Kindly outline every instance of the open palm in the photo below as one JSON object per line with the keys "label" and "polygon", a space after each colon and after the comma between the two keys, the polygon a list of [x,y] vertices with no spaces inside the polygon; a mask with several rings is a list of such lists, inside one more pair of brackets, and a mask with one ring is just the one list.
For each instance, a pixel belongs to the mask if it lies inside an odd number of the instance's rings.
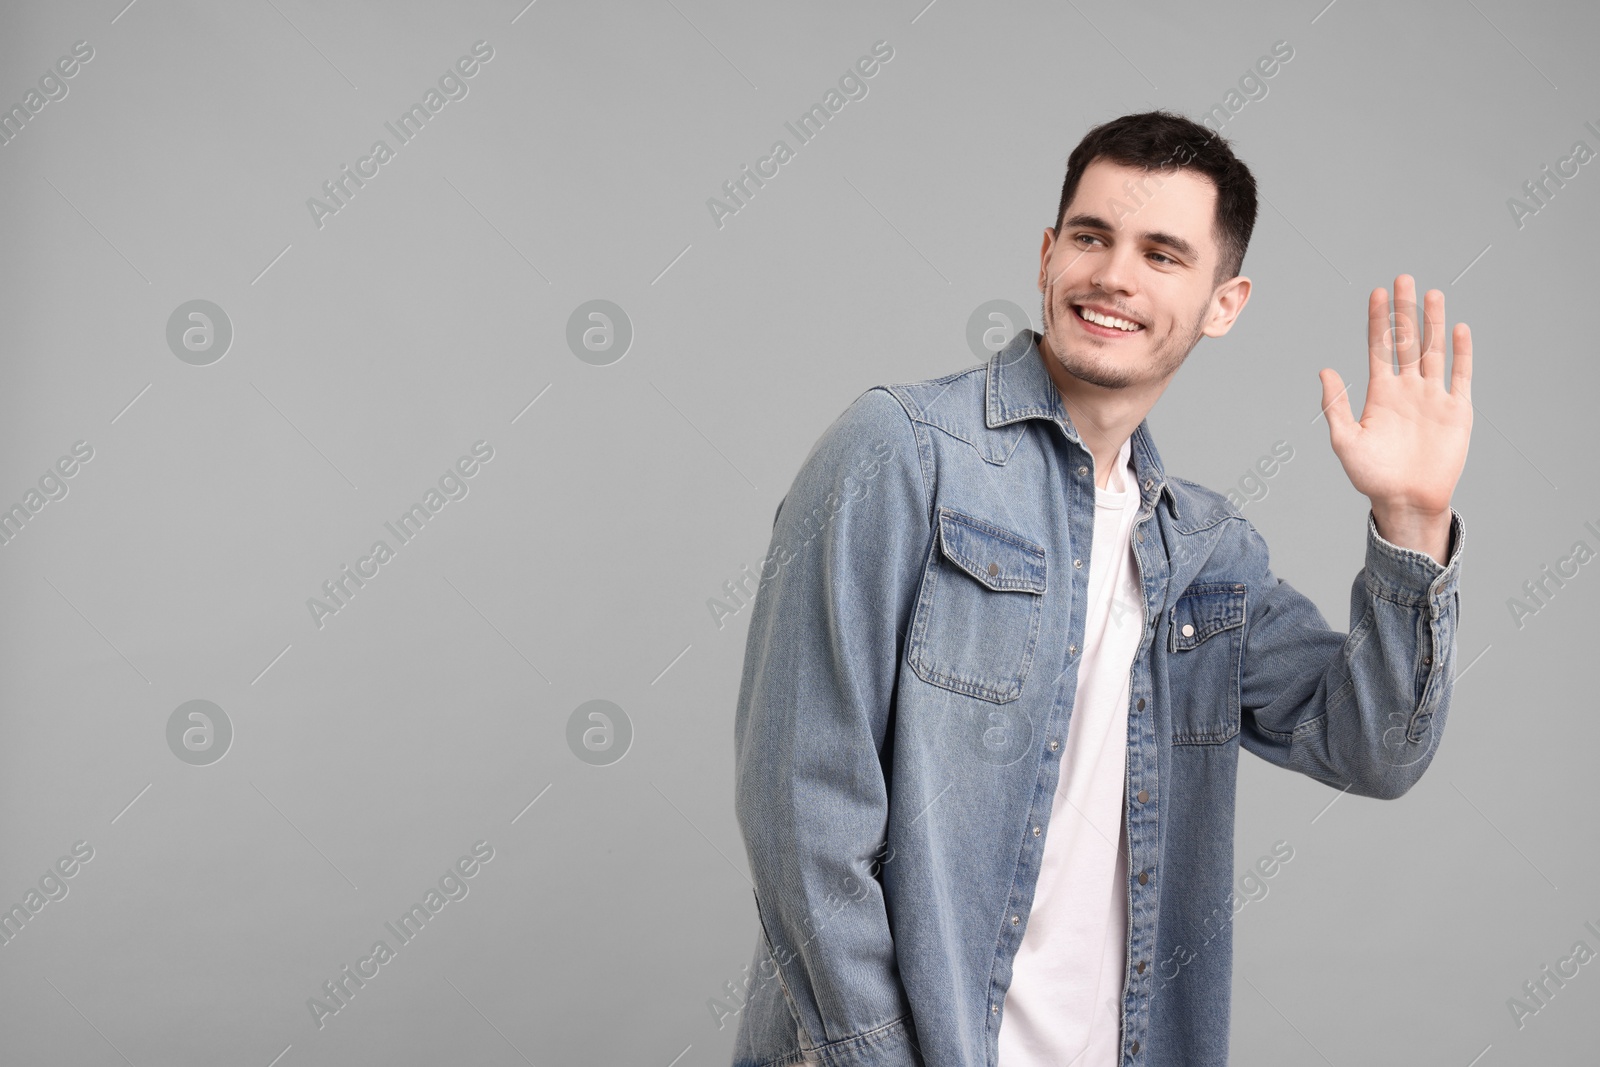
{"label": "open palm", "polygon": [[1469,327],[1458,322],[1452,336],[1454,362],[1446,391],[1444,295],[1439,289],[1426,292],[1422,323],[1418,321],[1414,279],[1402,274],[1395,281],[1396,324],[1390,328],[1386,288],[1376,288],[1369,297],[1368,326],[1369,383],[1361,420],[1354,419],[1346,387],[1336,371],[1326,368],[1320,373],[1332,447],[1354,488],[1369,497],[1377,513],[1435,516],[1448,513],[1451,497],[1465,465],[1472,422],[1470,395],[1472,348]]}

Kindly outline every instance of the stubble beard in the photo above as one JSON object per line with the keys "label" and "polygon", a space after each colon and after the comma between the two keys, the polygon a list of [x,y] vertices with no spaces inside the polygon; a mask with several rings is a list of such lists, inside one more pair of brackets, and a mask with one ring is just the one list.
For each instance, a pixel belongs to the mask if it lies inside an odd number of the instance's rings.
{"label": "stubble beard", "polygon": [[[1107,389],[1120,389],[1136,384],[1135,368],[1120,367],[1083,351],[1071,351],[1062,344],[1060,335],[1055,331],[1050,298],[1054,289],[1053,284],[1041,298],[1041,316],[1049,349],[1058,363],[1075,378]],[[1203,334],[1202,327],[1206,309],[1202,307],[1186,342],[1172,332],[1153,341],[1156,380],[1165,380],[1178,370]],[[1061,302],[1060,314],[1076,316],[1069,302]]]}

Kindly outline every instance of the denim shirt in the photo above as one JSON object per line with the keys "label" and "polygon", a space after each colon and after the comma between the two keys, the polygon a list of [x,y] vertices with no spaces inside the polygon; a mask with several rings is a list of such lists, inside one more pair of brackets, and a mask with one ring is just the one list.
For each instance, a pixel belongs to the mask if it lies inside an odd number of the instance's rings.
{"label": "denim shirt", "polygon": [[[986,362],[944,377],[865,390],[821,436],[779,506],[752,611],[736,713],[736,813],[750,860],[760,932],[739,1001],[734,1065],[993,1067],[1013,959],[1027,927],[1078,682],[1094,517],[1094,460],[1068,417],[1030,329]],[[1145,421],[1131,435],[1141,501],[1132,539],[1143,595],[1143,634],[1131,668],[1126,765],[1128,916],[1120,1057],[1122,1064],[1197,1067],[1227,1063],[1231,991],[1234,805],[1240,748],[1339,789],[1385,800],[1402,796],[1428,767],[1446,721],[1455,656],[1462,519],[1452,508],[1449,565],[1382,539],[1368,510],[1364,565],[1352,582],[1348,634],[1331,630],[1316,605],[1272,572],[1264,539],[1222,494],[1166,473]]]}

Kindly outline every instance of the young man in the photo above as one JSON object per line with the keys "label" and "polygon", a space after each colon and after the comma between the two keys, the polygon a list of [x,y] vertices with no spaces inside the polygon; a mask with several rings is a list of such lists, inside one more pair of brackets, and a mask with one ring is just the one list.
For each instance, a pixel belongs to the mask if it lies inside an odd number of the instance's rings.
{"label": "young man", "polygon": [[[1465,462],[1471,423],[1469,331],[1455,327],[1453,376],[1446,391],[1442,292],[1427,293],[1425,338],[1413,314],[1391,331],[1384,288],[1369,297],[1369,392],[1358,424],[1335,371],[1320,372],[1332,446],[1353,486],[1370,498],[1364,563],[1351,588],[1350,634],[1334,632],[1311,601],[1273,574],[1263,538],[1223,495],[1166,473],[1144,419],[1199,338],[1223,336],[1246,306],[1252,283],[1238,274],[1256,215],[1255,180],[1220,137],[1175,114],[1124,116],[1092,130],[1071,154],[1056,221],[1040,249],[1044,334],[1023,330],[987,363],[935,379],[869,388],[822,435],[780,506],[751,621],[736,718],[737,802],[762,927],[741,1012],[736,1065],[1201,1066],[1227,1063],[1236,770],[1240,748],[1344,791],[1397,799],[1425,772],[1445,723],[1455,657],[1462,523],[1449,501]],[[1415,307],[1412,278],[1396,279],[1396,304]]]}

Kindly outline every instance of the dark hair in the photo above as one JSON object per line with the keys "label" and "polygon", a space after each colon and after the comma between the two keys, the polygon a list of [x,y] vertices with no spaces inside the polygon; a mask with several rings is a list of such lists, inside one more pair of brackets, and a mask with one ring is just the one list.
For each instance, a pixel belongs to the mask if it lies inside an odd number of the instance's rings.
{"label": "dark hair", "polygon": [[1221,255],[1214,277],[1214,285],[1239,274],[1257,215],[1256,182],[1248,167],[1234,155],[1227,140],[1205,126],[1166,110],[1125,115],[1092,128],[1070,154],[1054,230],[1059,237],[1063,219],[1084,172],[1092,161],[1102,158],[1124,166],[1192,170],[1208,178],[1217,190],[1213,230]]}

